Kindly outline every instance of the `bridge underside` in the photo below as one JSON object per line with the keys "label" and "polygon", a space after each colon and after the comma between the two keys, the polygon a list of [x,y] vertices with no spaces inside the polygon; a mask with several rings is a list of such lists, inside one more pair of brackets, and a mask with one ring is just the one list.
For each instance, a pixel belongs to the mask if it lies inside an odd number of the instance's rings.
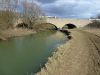
{"label": "bridge underside", "polygon": [[54,24],[55,25],[59,28],[62,28],[65,24],[69,24],[70,23],[76,25],[76,27],[79,27],[77,28],[82,27],[83,27],[92,22],[90,21],[92,20],[84,19],[66,19],[54,18],[47,18],[47,22],[50,23]]}

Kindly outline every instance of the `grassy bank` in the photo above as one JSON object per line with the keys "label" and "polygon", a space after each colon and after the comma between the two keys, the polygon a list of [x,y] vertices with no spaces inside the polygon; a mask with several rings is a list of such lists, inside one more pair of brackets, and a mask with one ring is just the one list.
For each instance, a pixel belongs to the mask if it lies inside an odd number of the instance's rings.
{"label": "grassy bank", "polygon": [[12,37],[23,36],[37,33],[38,32],[44,31],[57,30],[57,27],[56,29],[55,25],[48,23],[40,23],[42,24],[34,25],[32,29],[24,28],[20,27],[22,28],[11,28],[1,29],[0,32],[0,39],[3,40],[7,40],[7,39]]}
{"label": "grassy bank", "polygon": [[2,31],[1,29],[0,34],[0,40],[6,40],[13,37],[26,36],[26,35],[35,34],[36,32],[36,31],[25,29],[6,29],[8,30],[4,30]]}

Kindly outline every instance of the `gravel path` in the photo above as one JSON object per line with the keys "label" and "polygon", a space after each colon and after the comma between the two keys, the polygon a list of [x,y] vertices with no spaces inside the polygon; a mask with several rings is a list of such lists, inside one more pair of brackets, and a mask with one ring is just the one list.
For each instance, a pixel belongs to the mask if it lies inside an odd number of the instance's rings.
{"label": "gravel path", "polygon": [[58,48],[56,52],[54,52],[54,55],[48,59],[48,61],[45,65],[45,67],[41,69],[42,70],[35,75],[100,75],[100,35],[98,35],[94,33],[89,33],[89,32],[76,29],[74,30],[70,30],[72,38],[69,42],[67,42],[63,45]]}

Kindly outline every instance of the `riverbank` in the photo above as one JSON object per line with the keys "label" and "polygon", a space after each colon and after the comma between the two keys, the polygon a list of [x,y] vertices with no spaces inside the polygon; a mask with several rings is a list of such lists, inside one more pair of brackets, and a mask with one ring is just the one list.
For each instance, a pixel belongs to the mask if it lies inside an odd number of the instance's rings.
{"label": "riverbank", "polygon": [[32,30],[19,28],[20,29],[10,29],[4,30],[2,31],[1,29],[0,34],[0,40],[7,40],[9,38],[22,36],[34,34],[37,32]]}
{"label": "riverbank", "polygon": [[[98,32],[99,33],[97,30],[93,31],[90,33],[89,34],[89,30],[85,30],[73,29],[75,30],[70,30],[72,38],[72,39],[68,41],[70,42],[67,42],[63,45],[57,48],[56,50],[57,51],[53,53],[53,56],[48,58],[48,62],[44,65],[46,66],[42,68],[41,71],[36,74],[37,75],[55,75],[53,74],[58,75],[100,75],[100,58],[99,54],[100,46],[100,38],[95,35],[94,33]],[[96,35],[99,35],[100,36],[99,34]]]}
{"label": "riverbank", "polygon": [[46,31],[44,32],[51,31],[57,31],[58,29],[55,25],[48,23],[40,23],[42,24],[34,25],[35,26],[30,29],[31,28],[18,27],[20,28],[16,27],[11,29],[11,28],[7,29],[3,30],[5,29],[0,29],[0,40],[7,40],[8,38],[15,37],[28,35],[38,33],[42,31]]}

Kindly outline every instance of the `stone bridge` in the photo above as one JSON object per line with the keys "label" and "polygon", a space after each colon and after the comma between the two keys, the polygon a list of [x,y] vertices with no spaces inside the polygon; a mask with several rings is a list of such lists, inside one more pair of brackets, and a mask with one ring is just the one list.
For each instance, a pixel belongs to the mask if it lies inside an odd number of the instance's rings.
{"label": "stone bridge", "polygon": [[66,24],[70,23],[76,25],[79,29],[79,27],[83,27],[92,22],[91,20],[87,19],[71,19],[59,18],[47,18],[47,23],[51,23],[55,25],[59,28],[61,28]]}

